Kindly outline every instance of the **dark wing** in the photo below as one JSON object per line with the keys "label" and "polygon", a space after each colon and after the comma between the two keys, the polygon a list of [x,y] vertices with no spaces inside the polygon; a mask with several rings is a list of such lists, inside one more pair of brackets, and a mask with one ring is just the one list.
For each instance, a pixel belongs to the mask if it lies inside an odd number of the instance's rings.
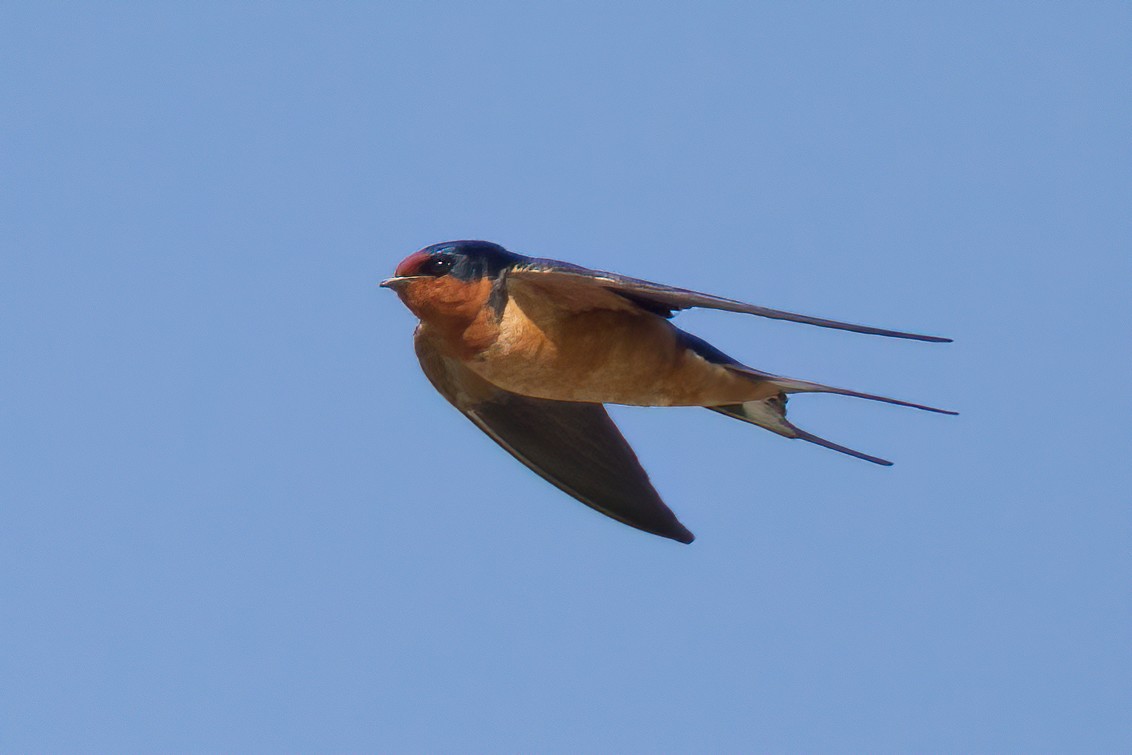
{"label": "dark wing", "polygon": [[877,328],[787,312],[702,293],[550,260],[535,259],[508,272],[509,288],[514,283],[535,287],[562,299],[568,307],[624,309],[626,301],[641,309],[670,318],[675,311],[698,307],[753,315],[860,333],[932,342],[949,342],[953,339]]}
{"label": "dark wing", "polygon": [[694,538],[659,497],[633,451],[602,405],[536,399],[505,391],[480,378],[457,361],[443,357],[422,338],[416,338],[417,353],[425,374],[440,393],[498,444],[540,476],[583,503],[608,516],[636,528],[684,543],[690,543]]}

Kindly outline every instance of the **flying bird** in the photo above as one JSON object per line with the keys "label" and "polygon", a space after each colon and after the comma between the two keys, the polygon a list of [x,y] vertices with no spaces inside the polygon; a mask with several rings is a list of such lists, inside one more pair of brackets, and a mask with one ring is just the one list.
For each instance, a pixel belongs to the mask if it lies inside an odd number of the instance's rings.
{"label": "flying bird", "polygon": [[749,314],[860,333],[933,342],[947,342],[951,339],[869,327],[786,312],[556,261],[519,255],[489,241],[461,240],[431,245],[406,257],[381,285],[394,290],[419,321],[414,337],[416,353],[426,377],[444,397],[505,450],[549,482],[590,507],[635,528],[684,543],[695,539],[659,497],[635,454],[605,410],[605,403],[645,406],[699,406],[759,426],[787,438],[800,439],[877,464],[892,463],[834,443],[793,426],[785,417],[788,394],[813,392],[840,394],[946,414],[954,412],[871,394],[774,375],[747,366],[669,322],[677,311],[697,307]]}

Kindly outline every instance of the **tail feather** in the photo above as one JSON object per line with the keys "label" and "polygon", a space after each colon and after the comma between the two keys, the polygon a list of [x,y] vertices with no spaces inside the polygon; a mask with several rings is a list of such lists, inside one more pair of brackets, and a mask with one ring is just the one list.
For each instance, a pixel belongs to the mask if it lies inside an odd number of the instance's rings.
{"label": "tail feather", "polygon": [[868,393],[830,386],[814,382],[782,377],[743,366],[737,366],[731,365],[731,370],[771,383],[780,388],[786,393],[796,393],[807,392],[837,394],[903,406],[946,415],[958,415],[958,412]]}
{"label": "tail feather", "polygon": [[867,454],[835,443],[797,428],[795,428],[796,438],[845,454],[876,464],[884,466],[892,466],[893,462],[885,459]]}
{"label": "tail feather", "polygon": [[892,462],[878,457],[872,456],[838,444],[802,430],[786,420],[786,399],[785,393],[771,398],[737,404],[707,407],[713,411],[747,422],[757,425],[788,438],[799,439],[873,463],[891,467]]}
{"label": "tail feather", "polygon": [[751,368],[728,356],[703,340],[682,331],[677,331],[685,346],[705,360],[764,385],[769,384],[780,391],[777,395],[764,399],[747,401],[742,403],[704,407],[719,413],[757,425],[788,438],[799,439],[876,464],[888,466],[893,462],[845,447],[800,429],[786,420],[786,408],[787,394],[808,392],[837,394],[908,407],[941,414],[956,415],[957,412],[887,397],[800,380],[783,377]]}

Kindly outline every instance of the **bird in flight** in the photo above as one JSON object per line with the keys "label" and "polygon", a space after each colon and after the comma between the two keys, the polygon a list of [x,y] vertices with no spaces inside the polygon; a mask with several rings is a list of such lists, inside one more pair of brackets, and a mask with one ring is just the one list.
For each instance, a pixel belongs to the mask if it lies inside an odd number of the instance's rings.
{"label": "bird in flight", "polygon": [[687,544],[695,538],[660,498],[633,451],[603,407],[607,403],[643,406],[699,406],[762,427],[786,438],[800,439],[880,465],[892,463],[828,441],[792,425],[786,417],[788,394],[812,392],[840,394],[946,414],[955,412],[763,372],[745,365],[669,322],[677,311],[697,307],[749,314],[860,333],[942,343],[951,339],[875,328],[786,312],[547,259],[526,257],[487,241],[464,240],[438,243],[407,256],[381,286],[392,289],[420,321],[414,336],[416,353],[428,381],[452,404],[499,445],[540,476],[583,503],[630,526]]}

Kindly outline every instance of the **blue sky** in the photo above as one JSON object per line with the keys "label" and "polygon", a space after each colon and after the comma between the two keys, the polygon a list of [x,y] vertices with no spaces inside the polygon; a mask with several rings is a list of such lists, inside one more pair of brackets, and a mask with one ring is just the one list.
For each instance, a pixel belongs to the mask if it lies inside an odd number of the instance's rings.
{"label": "blue sky", "polygon": [[[1112,751],[1132,749],[1132,653],[1129,342],[1132,331],[1131,9],[1123,3],[833,4],[6,4],[0,17],[0,748],[9,751],[992,751]],[[953,336],[951,346],[901,342],[720,313],[687,312],[678,323],[757,368],[961,410],[957,419],[831,396],[797,397],[791,415],[803,427],[897,462],[886,470],[695,409],[613,409],[661,493],[699,539],[688,547],[639,533],[590,512],[516,464],[431,391],[411,352],[412,316],[379,283],[405,254],[434,241],[464,237],[819,316]]]}

